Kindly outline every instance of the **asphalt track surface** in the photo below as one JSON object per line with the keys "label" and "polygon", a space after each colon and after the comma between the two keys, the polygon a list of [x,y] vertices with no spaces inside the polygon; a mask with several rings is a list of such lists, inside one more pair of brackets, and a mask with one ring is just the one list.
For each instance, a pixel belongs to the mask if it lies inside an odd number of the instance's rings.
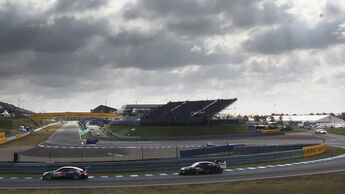
{"label": "asphalt track surface", "polygon": [[[273,168],[257,168],[250,170],[239,170],[213,175],[187,176],[182,176],[165,174],[161,176],[126,176],[120,177],[112,176],[105,178],[93,178],[85,180],[79,180],[75,181],[69,180],[62,180],[44,181],[37,179],[0,179],[0,188],[77,188],[100,187],[119,187],[136,186],[159,185],[185,184],[219,182],[260,179],[270,178],[294,176],[334,172],[345,171],[345,157],[331,160],[294,165],[283,165]],[[345,148],[345,137],[333,134],[312,136],[310,131],[309,133],[294,133],[283,136],[257,137],[243,138],[227,139],[207,140],[163,141],[155,142],[151,141],[147,142],[101,142],[102,146],[125,146],[132,147],[152,146],[183,145],[201,145],[207,141],[211,141],[215,144],[232,143],[239,143],[263,145],[302,143],[322,142],[322,138],[326,140],[326,144]],[[61,143],[66,146],[69,145],[79,145],[73,142],[78,137],[72,136],[66,140],[61,140],[58,136],[64,136],[64,132],[74,134],[65,130],[59,130],[57,137],[51,138],[43,145],[52,144],[50,145]],[[70,128],[73,124],[68,124],[64,129]],[[81,144],[78,136],[81,147],[86,146]],[[160,150],[165,148],[156,148]]]}
{"label": "asphalt track surface", "polygon": [[45,143],[49,144],[50,143],[52,144],[69,145],[81,144],[82,141],[80,137],[79,132],[78,122],[76,121],[71,121],[73,122],[68,122],[56,131]]}

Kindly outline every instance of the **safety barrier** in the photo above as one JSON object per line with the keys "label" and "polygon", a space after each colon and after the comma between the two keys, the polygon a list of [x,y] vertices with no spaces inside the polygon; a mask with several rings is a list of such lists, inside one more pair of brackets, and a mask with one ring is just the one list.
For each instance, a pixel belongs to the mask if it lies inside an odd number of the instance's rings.
{"label": "safety barrier", "polygon": [[267,130],[262,130],[262,133],[277,133],[281,131],[278,129],[265,129]]}
{"label": "safety barrier", "polygon": [[244,146],[244,144],[227,144],[229,145],[220,146],[206,147],[206,146],[202,148],[195,149],[189,150],[184,150],[180,151],[180,156],[181,158],[188,157],[196,156],[201,155],[205,155],[219,153],[226,152],[230,152],[234,151],[234,147],[237,146]]}
{"label": "safety barrier", "polygon": [[316,155],[322,153],[326,151],[326,148],[324,142],[323,144],[311,146],[303,147],[303,151],[304,157]]}
{"label": "safety barrier", "polygon": [[307,144],[300,144],[282,145],[249,145],[245,146],[237,147],[234,148],[234,154],[240,155],[249,154],[256,154],[270,152],[284,151],[301,149],[304,147],[309,146],[318,145],[314,143],[313,144],[309,143]]}
{"label": "safety barrier", "polygon": [[271,161],[288,159],[297,158],[303,157],[303,153],[302,148],[298,150],[294,150],[278,152],[265,153],[248,155],[232,156],[207,157],[179,159],[167,159],[153,160],[131,161],[103,162],[89,162],[85,163],[79,162],[66,162],[44,163],[0,163],[0,173],[42,173],[49,170],[56,169],[62,166],[72,166],[85,167],[89,166],[89,172],[110,172],[133,171],[156,170],[178,169],[184,166],[188,166],[198,161],[213,161],[217,160],[224,161],[229,165],[244,164]]}
{"label": "safety barrier", "polygon": [[1,132],[0,135],[0,144],[6,143],[7,140],[6,139],[5,132]]}
{"label": "safety barrier", "polygon": [[273,133],[262,133],[252,132],[242,133],[226,134],[206,135],[186,136],[179,136],[159,137],[149,137],[129,136],[119,136],[118,134],[114,133],[113,133],[109,130],[106,131],[119,137],[105,137],[107,138],[102,137],[98,138],[101,140],[108,141],[147,141],[168,140],[184,140],[188,139],[192,140],[194,139],[198,140],[203,139],[222,139],[227,138],[244,137],[263,136],[267,136],[284,135],[286,134],[282,131],[277,132]]}

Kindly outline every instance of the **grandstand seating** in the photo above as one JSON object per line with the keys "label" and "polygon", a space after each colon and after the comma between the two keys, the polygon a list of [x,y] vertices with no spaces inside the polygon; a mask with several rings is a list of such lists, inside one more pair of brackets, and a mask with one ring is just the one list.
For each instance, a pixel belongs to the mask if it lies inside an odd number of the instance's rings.
{"label": "grandstand seating", "polygon": [[140,118],[140,123],[146,125],[177,125],[200,124],[204,124],[211,120],[214,115],[233,103],[237,100],[236,98],[234,99],[222,99],[212,100],[192,101],[170,102],[165,105],[160,106],[155,109],[147,114]]}

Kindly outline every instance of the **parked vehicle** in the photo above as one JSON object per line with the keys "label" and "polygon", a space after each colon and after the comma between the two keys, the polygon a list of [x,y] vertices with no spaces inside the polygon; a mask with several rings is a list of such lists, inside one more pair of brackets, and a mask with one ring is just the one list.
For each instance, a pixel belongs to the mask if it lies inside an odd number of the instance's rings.
{"label": "parked vehicle", "polygon": [[221,167],[226,167],[226,163],[224,162],[222,162],[222,163],[218,161],[215,163],[207,161],[203,161],[201,162],[197,162],[193,164],[190,166],[181,168],[179,172],[179,175],[190,175],[207,174],[223,173],[223,168]]}
{"label": "parked vehicle", "polygon": [[87,169],[82,169],[78,167],[69,166],[65,166],[53,171],[44,172],[42,176],[43,181],[44,180],[61,179],[74,179],[72,180],[86,179],[88,178],[87,171]]}

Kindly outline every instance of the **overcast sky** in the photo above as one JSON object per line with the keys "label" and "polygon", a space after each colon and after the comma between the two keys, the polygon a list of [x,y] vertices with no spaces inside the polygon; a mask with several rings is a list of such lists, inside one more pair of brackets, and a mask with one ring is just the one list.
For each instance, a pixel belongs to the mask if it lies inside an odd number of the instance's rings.
{"label": "overcast sky", "polygon": [[236,103],[229,107],[229,111],[239,114],[252,114],[330,112],[338,113],[345,112],[345,1],[303,0],[270,1],[252,0],[129,0],[0,0],[0,100],[38,112],[89,111],[102,103],[119,109],[123,104],[146,103],[165,103],[169,101],[177,101],[228,98],[239,98]]}

